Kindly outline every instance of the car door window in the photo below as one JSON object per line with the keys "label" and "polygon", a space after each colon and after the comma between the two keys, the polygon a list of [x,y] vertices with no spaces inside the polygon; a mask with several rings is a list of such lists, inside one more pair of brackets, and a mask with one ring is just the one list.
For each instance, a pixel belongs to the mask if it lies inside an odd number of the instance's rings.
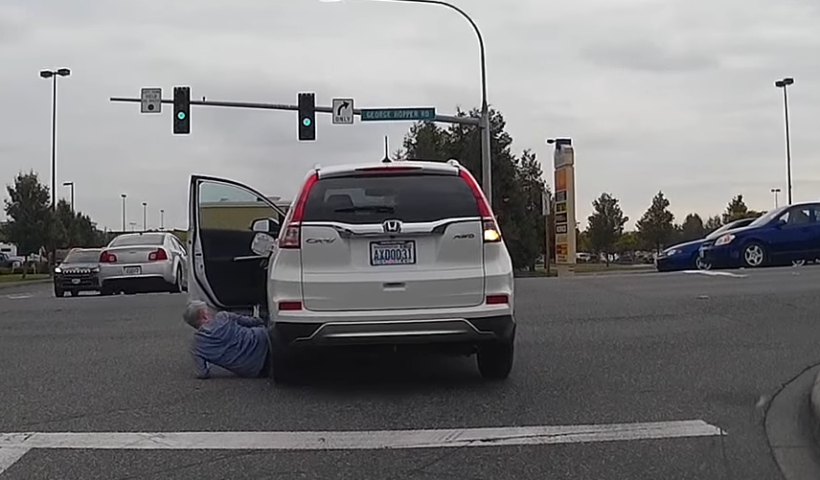
{"label": "car door window", "polygon": [[[204,268],[207,281],[214,294],[223,305],[246,306],[258,304],[264,301],[266,289],[265,278],[266,271],[260,259],[252,260],[256,256],[251,249],[254,236],[259,233],[253,229],[260,219],[277,219],[281,216],[268,199],[258,196],[251,191],[236,185],[216,181],[204,180],[199,183],[198,192],[198,234],[203,256]],[[267,222],[274,226],[276,222]]]}

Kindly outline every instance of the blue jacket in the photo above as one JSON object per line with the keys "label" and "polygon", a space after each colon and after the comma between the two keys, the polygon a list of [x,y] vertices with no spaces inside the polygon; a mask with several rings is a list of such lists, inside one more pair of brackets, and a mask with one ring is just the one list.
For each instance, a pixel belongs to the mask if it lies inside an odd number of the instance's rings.
{"label": "blue jacket", "polygon": [[216,314],[196,331],[191,347],[191,352],[195,365],[197,378],[209,378],[211,365],[216,365],[242,377],[258,377],[265,365],[269,348],[269,340],[267,329],[262,321],[256,318],[223,311]]}

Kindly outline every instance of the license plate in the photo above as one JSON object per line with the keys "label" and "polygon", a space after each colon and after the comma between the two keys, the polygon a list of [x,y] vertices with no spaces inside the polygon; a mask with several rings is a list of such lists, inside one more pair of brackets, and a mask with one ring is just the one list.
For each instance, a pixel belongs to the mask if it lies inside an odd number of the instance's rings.
{"label": "license plate", "polygon": [[129,275],[136,275],[141,273],[141,267],[137,266],[133,266],[131,267],[124,267],[123,270],[124,274]]}
{"label": "license plate", "polygon": [[387,242],[371,242],[370,247],[370,264],[373,266],[396,265],[412,265],[416,263],[415,241],[389,241]]}
{"label": "license plate", "polygon": [[72,279],[72,284],[76,284],[75,285],[80,283],[80,279]]}

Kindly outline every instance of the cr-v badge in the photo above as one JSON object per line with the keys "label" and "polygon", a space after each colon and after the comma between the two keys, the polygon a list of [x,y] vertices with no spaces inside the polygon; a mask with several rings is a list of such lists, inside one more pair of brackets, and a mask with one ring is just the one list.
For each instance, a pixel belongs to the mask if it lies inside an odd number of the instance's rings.
{"label": "cr-v badge", "polygon": [[336,238],[309,238],[304,241],[309,244],[329,244],[334,242]]}

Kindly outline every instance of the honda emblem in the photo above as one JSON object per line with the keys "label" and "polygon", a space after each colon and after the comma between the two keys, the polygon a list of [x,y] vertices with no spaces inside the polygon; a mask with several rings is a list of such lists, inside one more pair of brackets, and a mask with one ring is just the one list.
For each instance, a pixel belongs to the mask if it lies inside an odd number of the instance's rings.
{"label": "honda emblem", "polygon": [[385,233],[399,233],[401,230],[401,221],[397,220],[386,220],[383,224],[383,228]]}

